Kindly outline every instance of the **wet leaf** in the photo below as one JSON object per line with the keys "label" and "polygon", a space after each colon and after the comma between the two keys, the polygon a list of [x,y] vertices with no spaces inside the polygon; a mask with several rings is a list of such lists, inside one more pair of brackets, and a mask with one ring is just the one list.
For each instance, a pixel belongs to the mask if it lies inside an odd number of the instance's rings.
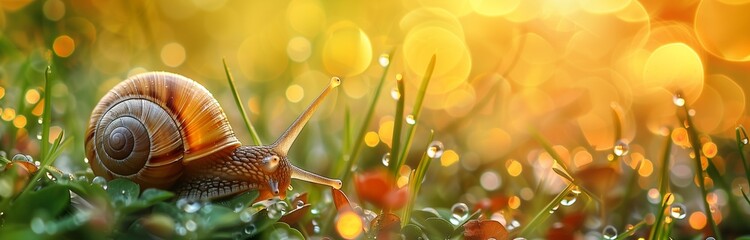
{"label": "wet leaf", "polygon": [[264,239],[284,239],[295,240],[299,239],[300,240],[305,239],[301,233],[295,229],[290,227],[288,224],[279,222],[272,225],[263,236]]}
{"label": "wet leaf", "polygon": [[280,222],[283,222],[289,224],[294,224],[300,221],[306,214],[310,212],[311,206],[311,204],[306,204],[300,207],[297,207],[290,211],[279,219]]}
{"label": "wet leaf", "polygon": [[137,199],[140,192],[140,187],[135,183],[129,180],[122,178],[117,178],[107,183],[108,187],[106,190],[108,194],[113,201],[122,200],[127,201],[131,199]]}
{"label": "wet leaf", "polygon": [[55,217],[62,213],[70,204],[70,197],[69,190],[67,187],[59,185],[53,185],[44,188],[38,191],[22,195],[13,203],[12,207],[13,211],[8,211],[6,218],[5,216],[6,223],[28,223],[36,213],[43,213],[49,217]]}
{"label": "wet leaf", "polygon": [[421,228],[414,224],[408,224],[401,229],[401,233],[405,236],[405,239],[417,239],[421,238],[423,239],[426,237],[423,232]]}
{"label": "wet leaf", "polygon": [[349,200],[345,193],[339,189],[337,189],[331,188],[332,192],[332,195],[334,204],[339,212],[343,209],[351,209],[350,201]]}
{"label": "wet leaf", "polygon": [[372,220],[370,231],[368,232],[370,236],[374,235],[378,239],[392,239],[397,236],[400,236],[401,225],[401,221],[399,217],[392,213],[383,213],[379,215],[379,216]]}
{"label": "wet leaf", "polygon": [[237,206],[242,206],[242,208],[244,208],[248,207],[258,200],[258,198],[260,194],[257,190],[253,190],[251,191],[245,192],[225,201],[220,201],[216,203],[230,208],[233,208]]}
{"label": "wet leaf", "polygon": [[508,232],[503,225],[496,221],[492,220],[471,220],[464,225],[465,229],[464,232],[464,238],[468,240],[481,239],[487,239],[491,238],[500,239],[508,239]]}
{"label": "wet leaf", "polygon": [[140,200],[152,205],[158,202],[159,202],[172,198],[174,195],[174,193],[167,191],[162,190],[158,189],[150,188],[144,191],[141,195]]}
{"label": "wet leaf", "polygon": [[424,227],[425,232],[429,239],[445,239],[450,237],[453,233],[454,229],[453,225],[448,221],[444,219],[440,218],[429,218],[425,220]]}

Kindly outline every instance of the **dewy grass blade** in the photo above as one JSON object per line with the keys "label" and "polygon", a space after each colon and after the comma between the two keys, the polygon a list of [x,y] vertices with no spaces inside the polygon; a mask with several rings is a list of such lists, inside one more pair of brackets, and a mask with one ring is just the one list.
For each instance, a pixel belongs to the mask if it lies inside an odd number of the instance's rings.
{"label": "dewy grass blade", "polygon": [[63,134],[61,133],[56,140],[50,152],[49,131],[51,119],[51,98],[51,89],[52,83],[51,72],[51,68],[48,66],[45,72],[45,82],[44,95],[45,99],[44,106],[44,111],[42,117],[42,149],[41,156],[42,160],[38,170],[23,190],[17,197],[19,197],[28,193],[32,190],[40,178],[45,175],[47,168],[54,160],[58,154],[59,148]]}
{"label": "dewy grass blade", "polygon": [[661,195],[665,197],[663,197],[661,207],[659,208],[659,212],[657,212],[657,217],[653,226],[652,227],[650,234],[648,239],[655,239],[656,236],[660,236],[663,229],[662,223],[664,220],[664,214],[666,210],[667,206],[669,206],[671,201],[673,201],[673,196],[670,192],[665,195]]}
{"label": "dewy grass blade", "polygon": [[567,185],[567,187],[556,196],[552,201],[547,204],[545,208],[538,212],[526,226],[520,231],[520,236],[524,237],[529,238],[530,231],[532,232],[552,214],[551,212],[554,207],[558,205],[563,198],[572,190],[575,185],[571,183]]}
{"label": "dewy grass blade", "polygon": [[672,140],[671,136],[667,136],[662,157],[662,167],[660,176],[659,181],[660,181],[659,186],[659,191],[661,196],[664,196],[669,190],[669,185],[670,187],[669,180],[669,162],[671,155]]}
{"label": "dewy grass blade", "polygon": [[400,96],[397,102],[395,117],[394,122],[394,127],[392,137],[392,145],[390,153],[391,159],[395,159],[396,161],[390,163],[390,170],[395,179],[397,179],[399,172],[400,167],[403,165],[403,158],[398,157],[399,152],[401,136],[401,132],[404,120],[405,89],[404,82],[401,75],[397,75],[396,79],[397,83],[397,88]]}
{"label": "dewy grass blade", "polygon": [[[748,144],[748,140],[746,131],[744,127],[745,126],[740,125],[735,129],[736,135],[737,145],[744,169],[745,169],[746,179],[750,180],[750,166],[748,166],[746,158],[744,151],[744,146]],[[749,205],[750,203],[750,197],[749,199],[747,195],[745,195],[743,190],[743,194]],[[742,192],[742,189],[740,185],[740,189]]]}
{"label": "dewy grass blade", "polygon": [[251,136],[254,143],[259,146],[263,144],[262,143],[257,132],[249,119],[244,107],[241,99],[239,95],[232,76],[225,59],[222,59],[223,65],[225,72],[226,76],[233,94],[235,102],[243,118],[243,120]]}
{"label": "dewy grass blade", "polygon": [[[410,193],[408,196],[407,204],[402,213],[402,227],[407,225],[410,221],[410,215],[413,209],[413,207],[422,184],[421,184],[428,169],[433,159],[427,155],[427,150],[423,154],[418,166],[415,170],[412,171],[409,177],[409,187],[408,192]],[[434,140],[434,131],[431,131],[430,135],[427,142],[430,143]],[[429,148],[429,143],[425,148],[425,149]]]}
{"label": "dewy grass blade", "polygon": [[419,120],[420,115],[422,107],[422,103],[426,94],[426,91],[434,71],[436,60],[436,55],[433,55],[428,65],[421,83],[419,91],[414,105],[412,114],[414,123],[409,125],[409,129],[400,155],[399,154],[398,162],[404,162],[405,157],[408,155]]}
{"label": "dewy grass blade", "polygon": [[708,193],[705,187],[705,180],[702,168],[701,159],[702,153],[701,155],[702,148],[696,128],[694,124],[691,116],[689,112],[688,106],[689,105],[685,104],[681,107],[684,109],[685,119],[687,121],[687,125],[688,137],[694,152],[695,156],[695,170],[697,173],[700,191],[702,195],[702,201],[704,209],[706,215],[708,220],[709,226],[711,226],[716,239],[720,240],[722,239],[717,225],[711,214],[710,205],[708,202],[707,197]]}
{"label": "dewy grass blade", "polygon": [[646,221],[644,220],[642,220],[631,228],[626,230],[626,231],[621,234],[620,233],[616,239],[617,240],[621,240],[625,239],[629,237],[636,231],[645,225],[646,225]]}
{"label": "dewy grass blade", "polygon": [[[352,152],[349,156],[349,162],[348,160],[346,166],[343,170],[341,179],[344,185],[342,188],[352,181],[348,181],[351,173],[351,169],[358,160],[358,156],[360,152],[362,145],[364,141],[364,137],[373,118],[374,111],[383,88],[385,80],[389,69],[392,64],[389,64],[384,67],[384,70],[381,76],[379,83],[364,119],[356,138],[354,140],[354,144],[351,150]],[[389,56],[393,57],[394,49],[389,54]]]}

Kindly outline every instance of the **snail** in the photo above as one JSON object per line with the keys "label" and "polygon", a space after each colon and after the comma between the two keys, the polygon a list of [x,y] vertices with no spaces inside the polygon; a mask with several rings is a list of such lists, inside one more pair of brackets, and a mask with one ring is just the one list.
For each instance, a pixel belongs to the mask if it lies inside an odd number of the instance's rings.
{"label": "snail", "polygon": [[141,189],[156,188],[174,191],[180,198],[203,200],[218,199],[257,189],[260,193],[258,201],[277,197],[284,199],[292,178],[333,187],[337,189],[343,185],[341,181],[320,176],[292,165],[286,157],[289,149],[305,125],[327,94],[340,84],[340,78],[334,77],[325,89],[280,137],[272,145],[256,146],[242,145],[235,136],[223,110],[208,90],[193,80],[177,74],[162,72],[149,72],[133,76],[118,84],[102,98],[93,111],[85,137],[86,154],[94,174],[109,180],[116,178],[127,178],[140,185]]}

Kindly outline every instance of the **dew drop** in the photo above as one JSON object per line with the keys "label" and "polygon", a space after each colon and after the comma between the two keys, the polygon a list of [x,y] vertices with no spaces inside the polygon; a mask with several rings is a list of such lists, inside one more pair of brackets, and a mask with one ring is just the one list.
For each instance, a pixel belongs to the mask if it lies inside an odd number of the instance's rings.
{"label": "dew drop", "polygon": [[107,182],[105,178],[100,176],[96,176],[92,181],[92,184],[98,185],[103,187],[101,188],[107,189]]}
{"label": "dew drop", "polygon": [[311,222],[313,226],[313,232],[317,234],[321,232],[321,228],[317,222],[316,220],[312,220]]}
{"label": "dew drop", "polygon": [[389,166],[390,160],[390,153],[385,153],[382,157],[382,164],[385,166]]}
{"label": "dew drop", "polygon": [[33,162],[28,160],[30,159],[27,159],[26,155],[21,154],[17,154],[13,156],[11,160],[14,161],[20,161]]}
{"label": "dew drop", "polygon": [[581,191],[579,187],[578,186],[574,186],[571,188],[571,192],[576,194],[577,195],[581,193]]}
{"label": "dew drop", "polygon": [[278,201],[275,205],[277,209],[280,213],[282,215],[286,214],[287,211],[289,206],[288,206],[287,202],[283,201]]}
{"label": "dew drop", "polygon": [[44,221],[41,218],[35,217],[31,220],[31,228],[34,233],[39,234],[40,234],[44,233],[45,229],[45,225]]}
{"label": "dew drop", "polygon": [[620,157],[627,155],[629,151],[629,148],[628,143],[627,143],[622,140],[618,140],[613,149],[614,154]]}
{"label": "dew drop", "polygon": [[251,221],[253,217],[253,215],[249,209],[245,209],[247,210],[242,211],[239,216],[241,221],[246,223]]}
{"label": "dew drop", "polygon": [[42,135],[41,130],[36,136],[37,140],[41,140],[42,139]]}
{"label": "dew drop", "polygon": [[675,105],[679,107],[683,107],[685,105],[685,101],[686,102],[681,93],[677,92],[679,93],[674,94],[673,97],[673,102]]}
{"label": "dew drop", "polygon": [[468,215],[468,210],[469,212],[468,206],[464,203],[457,203],[452,206],[451,210],[452,214],[452,218],[457,219],[455,220],[461,221],[465,219]]}
{"label": "dew drop", "polygon": [[717,240],[713,237],[707,237],[706,240]]}
{"label": "dew drop", "polygon": [[304,201],[300,200],[296,200],[295,202],[295,206],[296,208],[300,208],[305,205]]}
{"label": "dew drop", "polygon": [[189,231],[193,232],[194,231],[197,229],[197,225],[195,221],[191,220],[188,220],[185,224],[185,228]]}
{"label": "dew drop", "polygon": [[552,208],[552,211],[555,211],[559,209],[559,205],[560,204],[556,205]]}
{"label": "dew drop", "polygon": [[381,67],[387,67],[390,63],[390,58],[389,54],[384,53],[379,56],[378,61]]}
{"label": "dew drop", "polygon": [[675,204],[673,204],[670,209],[670,214],[673,218],[678,219],[684,219],[686,216],[686,208],[683,204],[677,203]]}
{"label": "dew drop", "polygon": [[692,117],[694,117],[696,114],[696,110],[694,109],[689,109],[688,111],[688,115]]}
{"label": "dew drop", "polygon": [[560,203],[561,205],[566,206],[570,206],[574,204],[577,200],[578,194],[575,193],[571,191],[564,196]]}
{"label": "dew drop", "polygon": [[604,239],[611,240],[616,239],[618,235],[617,230],[614,226],[608,225],[602,230],[602,234]]}
{"label": "dew drop", "polygon": [[196,201],[189,200],[182,198],[184,199],[179,199],[176,204],[177,204],[177,207],[188,213],[194,213],[198,211],[201,207],[201,203]]}
{"label": "dew drop", "polygon": [[289,185],[288,185],[287,189],[288,191],[292,191],[293,190],[293,186],[291,184]]}
{"label": "dew drop", "polygon": [[243,210],[245,205],[242,203],[239,203],[235,204],[235,205],[233,209],[234,212],[239,212]]}
{"label": "dew drop", "polygon": [[395,100],[399,100],[401,96],[401,95],[397,87],[393,87],[391,90],[390,94],[393,99]]}
{"label": "dew drop", "polygon": [[40,123],[40,126],[43,122],[43,119],[41,117],[37,119],[39,120],[37,121],[39,125]]}
{"label": "dew drop", "polygon": [[416,121],[413,115],[411,114],[410,114],[405,117],[405,119],[406,123],[410,125],[414,125],[416,122]]}
{"label": "dew drop", "polygon": [[249,235],[254,233],[256,229],[255,225],[253,224],[251,224],[246,227],[245,226],[244,232]]}
{"label": "dew drop", "polygon": [[442,142],[438,141],[434,141],[430,143],[427,149],[427,154],[429,157],[434,159],[439,158],[442,156],[444,147]]}
{"label": "dew drop", "polygon": [[177,224],[175,230],[176,233],[181,236],[185,236],[187,233],[187,229],[181,225],[179,224]]}
{"label": "dew drop", "polygon": [[89,163],[89,160],[86,158],[84,158],[84,162],[87,163]]}

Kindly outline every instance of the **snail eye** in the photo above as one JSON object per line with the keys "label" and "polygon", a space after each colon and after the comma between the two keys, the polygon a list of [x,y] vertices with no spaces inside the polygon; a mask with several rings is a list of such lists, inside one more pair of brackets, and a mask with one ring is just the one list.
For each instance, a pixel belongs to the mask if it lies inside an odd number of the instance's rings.
{"label": "snail eye", "polygon": [[279,164],[280,160],[280,158],[276,155],[272,155],[264,158],[261,162],[262,167],[265,172],[274,172],[277,168]]}

